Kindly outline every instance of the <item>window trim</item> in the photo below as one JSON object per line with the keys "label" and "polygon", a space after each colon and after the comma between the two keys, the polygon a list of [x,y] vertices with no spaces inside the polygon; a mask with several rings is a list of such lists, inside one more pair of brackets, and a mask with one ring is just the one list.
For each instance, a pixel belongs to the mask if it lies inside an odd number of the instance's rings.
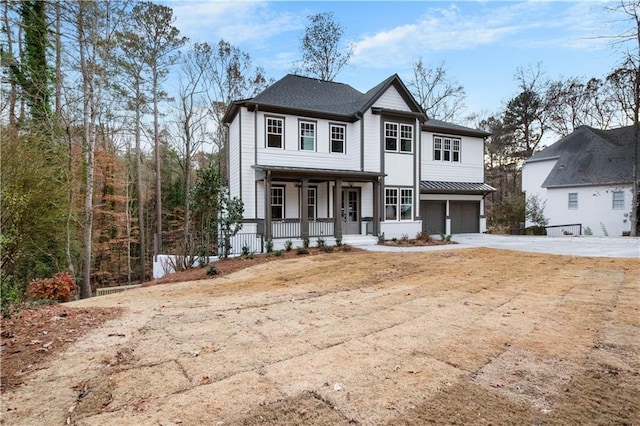
{"label": "window trim", "polygon": [[[271,216],[271,220],[284,220],[286,217],[286,213],[285,208],[286,204],[285,200],[286,196],[286,187],[283,185],[272,185],[271,188],[270,200]],[[282,190],[282,204],[274,204],[273,202],[274,190]],[[282,206],[282,214],[280,218],[275,218],[273,214],[273,206]]]}
{"label": "window trim", "polygon": [[[384,215],[385,221],[402,222],[414,221],[414,187],[385,187],[384,210],[385,208]],[[410,206],[409,217],[403,217],[403,206]],[[388,217],[387,208],[392,207],[395,214],[393,218]],[[410,200],[410,203],[403,203],[407,200]],[[389,199],[395,197],[395,201]]]}
{"label": "window trim", "polygon": [[[568,210],[578,210],[579,206],[579,202],[578,193],[576,192],[570,192],[572,193],[568,193]],[[571,196],[575,196],[575,200],[571,198],[574,198]]]}
{"label": "window trim", "polygon": [[440,135],[433,135],[433,161],[447,162],[452,163],[462,163],[462,138],[460,137]]}
{"label": "window trim", "polygon": [[[346,148],[347,130],[346,125],[342,124],[334,123],[329,123],[329,152],[332,154],[346,154]],[[342,142],[342,151],[333,151],[333,144],[334,141],[333,136],[333,128],[338,128],[342,129],[342,133],[343,137]]]}
{"label": "window trim", "polygon": [[[413,154],[414,150],[416,133],[414,124],[410,124],[405,122],[389,121],[385,120],[383,124],[384,134],[384,152],[391,152],[407,154]],[[403,149],[403,142],[407,141],[408,139],[410,143],[410,150]],[[410,139],[403,138],[403,131],[410,130]],[[390,130],[387,126],[393,126],[394,130],[393,131],[394,135],[389,135],[388,130]],[[393,148],[390,148],[387,144],[393,140]]]}
{"label": "window trim", "polygon": [[[298,119],[298,150],[302,151],[317,152],[317,121],[304,119]],[[302,137],[303,139],[302,130],[302,125],[309,125],[313,126],[313,149],[304,149],[303,144]]]}
{"label": "window trim", "polygon": [[[268,149],[284,149],[285,133],[285,117],[265,115],[265,142],[264,146]],[[269,120],[276,120],[280,121],[281,125],[280,142],[280,147],[269,146],[269,134],[270,136],[269,127]],[[277,133],[272,133],[275,135]]]}
{"label": "window trim", "polygon": [[[612,210],[624,210],[625,208],[625,192],[621,190],[617,190],[619,191],[612,191]],[[622,196],[618,199],[617,200],[616,195]]]}
{"label": "window trim", "polygon": [[[307,195],[307,204],[308,208],[313,206],[313,215],[308,215],[308,219],[313,221],[317,220],[317,199],[318,201],[317,194],[317,186],[308,186],[307,189],[308,190]],[[309,195],[313,192],[313,198],[314,202],[309,204]],[[300,198],[300,211],[302,208],[302,198]],[[303,196],[301,189],[300,191],[301,197]]]}

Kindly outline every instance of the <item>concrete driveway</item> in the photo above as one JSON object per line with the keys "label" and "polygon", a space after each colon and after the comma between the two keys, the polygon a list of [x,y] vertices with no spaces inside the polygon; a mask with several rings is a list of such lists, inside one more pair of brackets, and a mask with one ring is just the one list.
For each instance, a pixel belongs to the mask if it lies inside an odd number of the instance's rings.
{"label": "concrete driveway", "polygon": [[365,249],[375,251],[424,251],[448,249],[459,249],[473,247],[483,247],[532,252],[551,254],[596,257],[636,258],[640,260],[640,238],[624,237],[569,237],[519,236],[483,234],[459,234],[453,236],[452,240],[459,244],[456,245],[418,247],[394,247],[374,245],[361,247]]}

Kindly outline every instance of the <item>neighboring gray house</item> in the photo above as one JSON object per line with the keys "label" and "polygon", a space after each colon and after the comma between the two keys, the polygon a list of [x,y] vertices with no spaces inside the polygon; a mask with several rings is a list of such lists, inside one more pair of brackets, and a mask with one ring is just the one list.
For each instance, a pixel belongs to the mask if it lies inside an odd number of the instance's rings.
{"label": "neighboring gray house", "polygon": [[585,126],[579,126],[574,132],[530,157],[523,165],[522,180],[522,188],[528,198],[536,194],[545,205],[544,214],[549,220],[549,225],[582,224],[583,229],[588,228],[595,236],[621,236],[625,232],[630,231],[630,221],[632,194],[633,144],[633,126],[607,130],[600,130]]}
{"label": "neighboring gray house", "polygon": [[288,74],[254,98],[234,102],[223,119],[228,127],[229,183],[231,194],[244,200],[245,212],[243,232],[255,232],[273,240],[361,235],[383,235],[387,238],[406,236],[413,238],[419,232],[437,233],[482,232],[487,228],[484,213],[484,195],[494,189],[484,183],[484,132],[435,120],[429,120],[399,77],[395,74],[363,94],[349,85]]}

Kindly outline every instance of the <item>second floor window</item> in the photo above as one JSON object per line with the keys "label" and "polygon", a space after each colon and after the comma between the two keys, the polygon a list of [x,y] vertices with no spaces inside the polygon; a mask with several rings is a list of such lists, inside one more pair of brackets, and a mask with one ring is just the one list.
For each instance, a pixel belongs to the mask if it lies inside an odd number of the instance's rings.
{"label": "second floor window", "polygon": [[385,151],[396,151],[410,153],[412,152],[413,140],[413,125],[401,124],[390,122],[385,122]]}
{"label": "second floor window", "polygon": [[461,140],[458,138],[453,138],[438,136],[434,136],[433,143],[433,157],[434,161],[461,162]]}
{"label": "second floor window", "polygon": [[299,124],[300,134],[300,150],[315,150],[315,123],[311,122],[301,121]]}
{"label": "second floor window", "polygon": [[330,125],[330,149],[332,153],[345,153],[345,126],[339,125]]}
{"label": "second floor window", "polygon": [[267,118],[267,148],[283,148],[283,119],[277,118]]}
{"label": "second floor window", "polygon": [[578,193],[569,193],[568,196],[568,209],[573,210],[577,210],[578,208]]}

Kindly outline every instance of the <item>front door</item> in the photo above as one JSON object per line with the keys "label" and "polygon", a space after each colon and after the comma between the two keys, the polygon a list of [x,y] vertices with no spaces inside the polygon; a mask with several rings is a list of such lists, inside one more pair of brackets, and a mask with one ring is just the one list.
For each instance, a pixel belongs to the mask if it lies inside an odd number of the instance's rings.
{"label": "front door", "polygon": [[356,188],[343,189],[342,204],[342,209],[343,231],[346,234],[360,234],[360,215],[359,194],[359,190]]}

